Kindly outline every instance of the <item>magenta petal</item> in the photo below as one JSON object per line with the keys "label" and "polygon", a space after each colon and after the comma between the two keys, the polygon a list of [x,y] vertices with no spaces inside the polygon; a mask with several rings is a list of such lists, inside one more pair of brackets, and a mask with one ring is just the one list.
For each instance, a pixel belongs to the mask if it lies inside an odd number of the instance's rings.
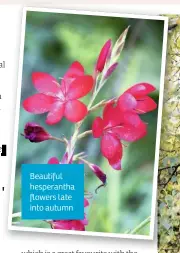
{"label": "magenta petal", "polygon": [[122,152],[122,145],[120,141],[120,143],[121,147],[120,147],[112,158],[108,159],[108,161],[112,168],[116,170],[121,170],[121,166]]}
{"label": "magenta petal", "polygon": [[137,99],[137,104],[136,109],[135,107],[137,113],[141,114],[149,112],[155,110],[157,107],[157,105],[155,101],[151,98],[147,96],[143,97],[138,100]]}
{"label": "magenta petal", "polygon": [[60,163],[58,159],[55,157],[53,157],[48,160],[48,164],[59,164]]}
{"label": "magenta petal", "polygon": [[25,110],[31,113],[37,114],[41,114],[50,111],[50,109],[53,103],[54,103],[54,99],[53,97],[42,94],[38,93],[40,94],[35,94],[29,97],[23,101],[23,106]]}
{"label": "magenta petal", "polygon": [[57,221],[53,221],[52,224],[52,228],[55,229],[67,230],[71,230],[71,224],[69,220],[55,220]]}
{"label": "magenta petal", "polygon": [[62,81],[61,84],[61,89],[65,96],[66,94],[67,96],[69,89],[69,88],[72,82],[77,78],[84,75],[84,69],[82,65],[77,61],[73,62],[69,68],[64,76]]}
{"label": "magenta petal", "polygon": [[64,79],[70,79],[68,78],[72,79],[77,77],[80,76],[84,75],[84,69],[82,65],[77,61],[73,62],[67,71],[64,76]]}
{"label": "magenta petal", "polygon": [[94,138],[98,138],[102,135],[103,131],[103,128],[104,126],[102,118],[98,117],[97,116],[93,122],[92,127],[92,133]]}
{"label": "magenta petal", "polygon": [[67,94],[67,98],[73,100],[73,99],[77,99],[83,97],[88,94],[91,90],[93,86],[93,80],[92,76],[88,75],[83,75],[85,76],[80,76],[74,79],[70,85],[69,84],[69,89]]}
{"label": "magenta petal", "polygon": [[50,223],[52,227],[52,229],[71,230],[83,231],[85,230],[85,226],[88,225],[88,221],[86,217],[86,215],[83,220],[54,220],[50,222]]}
{"label": "magenta petal", "polygon": [[88,224],[88,219],[86,217],[80,222],[85,226],[89,225]]}
{"label": "magenta petal", "polygon": [[110,159],[109,162],[109,163],[113,169],[117,170],[121,170],[122,169],[121,166],[121,161],[118,157],[118,160],[114,159]]}
{"label": "magenta petal", "polygon": [[103,112],[103,119],[104,127],[113,127],[119,125],[123,122],[123,117],[121,116],[123,116],[121,112],[117,106],[114,106],[114,102],[112,100],[112,102],[107,104],[104,109]]}
{"label": "magenta petal", "polygon": [[75,123],[81,121],[87,114],[87,107],[81,102],[77,100],[72,100],[68,101],[65,105],[65,109],[64,116],[71,122]]}
{"label": "magenta petal", "polygon": [[39,72],[33,72],[32,75],[32,81],[36,89],[41,93],[43,93],[50,96],[54,96],[58,93],[60,92],[60,85],[56,79],[52,76],[47,73]]}
{"label": "magenta petal", "polygon": [[141,124],[142,121],[138,114],[134,112],[127,112],[123,113],[123,124],[121,125],[129,125],[135,127],[136,127],[140,124]]}
{"label": "magenta petal", "polygon": [[138,127],[134,127],[129,125],[125,125],[121,127],[114,129],[113,128],[113,133],[116,133],[119,138],[120,139],[129,142],[133,142],[138,140],[146,136],[147,132],[147,126],[143,121]]}
{"label": "magenta petal", "polygon": [[154,91],[155,90],[157,89],[152,85],[148,83],[139,83],[137,84],[136,84],[127,90],[126,92],[130,93],[137,98],[143,96],[145,96],[150,93]]}
{"label": "magenta petal", "polygon": [[50,110],[50,111],[47,116],[46,122],[48,125],[52,125],[58,123],[62,118],[64,114],[64,104],[60,102],[57,102],[53,104]]}
{"label": "magenta petal", "polygon": [[85,207],[89,206],[89,202],[85,197],[84,199],[84,207]]}
{"label": "magenta petal", "polygon": [[117,134],[118,138],[122,139],[123,140],[131,142],[136,141],[144,137],[147,133],[147,126],[140,118],[136,113],[131,112],[127,112],[123,114],[124,118],[124,124],[121,126],[113,128],[113,130],[112,130],[114,134]]}
{"label": "magenta petal", "polygon": [[133,95],[129,94],[131,93],[126,92],[120,96],[117,103],[118,103],[118,106],[121,111],[130,111],[134,109],[135,107],[136,109],[137,103],[137,102]]}
{"label": "magenta petal", "polygon": [[116,156],[117,153],[120,158],[122,155],[122,145],[117,137],[112,134],[107,133],[102,137],[101,142],[101,151],[104,157],[106,157],[108,160],[111,159]]}
{"label": "magenta petal", "polygon": [[82,220],[72,220],[70,221],[71,223],[71,230],[84,231],[85,229],[84,223],[86,223],[86,221]]}

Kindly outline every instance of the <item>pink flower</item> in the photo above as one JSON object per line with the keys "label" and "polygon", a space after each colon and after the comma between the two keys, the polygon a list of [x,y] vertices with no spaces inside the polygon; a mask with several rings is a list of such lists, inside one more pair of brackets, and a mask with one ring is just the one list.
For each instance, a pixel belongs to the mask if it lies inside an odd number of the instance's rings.
{"label": "pink flower", "polygon": [[140,114],[146,113],[150,111],[154,110],[157,108],[157,104],[155,103],[153,99],[148,96],[147,95],[155,90],[155,87],[150,84],[146,83],[138,83],[130,88],[121,95],[118,100],[118,105],[121,111],[133,111]]}
{"label": "pink flower", "polygon": [[112,43],[111,40],[108,40],[104,45],[102,48],[98,58],[97,61],[95,68],[96,73],[97,72],[100,72],[100,74],[103,70],[106,62],[111,52],[111,47]]}
{"label": "pink flower", "polygon": [[[83,231],[85,231],[85,226],[89,225],[88,224],[88,221],[86,217],[86,215],[85,215],[83,220],[54,220],[50,222],[52,229],[70,230]],[[89,203],[87,199],[85,197],[84,202],[84,207],[90,206],[89,205]]]}
{"label": "pink flower", "polygon": [[40,72],[34,72],[32,75],[32,81],[35,87],[39,93],[33,95],[24,100],[23,105],[24,109],[29,112],[36,114],[40,114],[48,112],[46,120],[46,123],[50,125],[58,123],[62,119],[63,115],[68,120],[72,122],[78,122],[82,120],[87,114],[87,107],[80,101],[78,99],[88,94],[91,90],[93,86],[93,80],[92,76],[88,75],[84,75],[84,69],[82,65],[78,62],[74,62],[66,73],[60,85],[56,79],[50,75],[46,73]]}
{"label": "pink flower", "polygon": [[132,112],[121,112],[118,107],[119,106],[114,107],[114,103],[112,102],[105,106],[103,113],[103,118],[97,116],[93,123],[92,128],[94,138],[101,138],[101,152],[104,157],[107,158],[109,163],[114,169],[119,170],[121,169],[121,160],[123,152],[121,141],[122,140],[130,142],[133,142],[138,140],[145,136],[147,132],[147,126],[140,118],[136,113]]}
{"label": "pink flower", "polygon": [[52,138],[52,136],[41,126],[36,123],[30,122],[28,122],[25,126],[24,131],[24,135],[23,135],[27,140],[28,138],[30,142],[40,142],[48,140]]}

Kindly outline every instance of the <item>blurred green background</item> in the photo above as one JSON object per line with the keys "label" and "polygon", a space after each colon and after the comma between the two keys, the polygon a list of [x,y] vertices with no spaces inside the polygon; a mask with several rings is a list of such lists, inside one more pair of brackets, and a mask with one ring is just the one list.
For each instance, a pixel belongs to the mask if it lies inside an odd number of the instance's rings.
{"label": "blurred green background", "polygon": [[[57,78],[62,77],[69,66],[73,61],[78,60],[85,67],[86,73],[92,74],[97,57],[104,43],[111,38],[114,42],[129,24],[130,28],[127,38],[125,46],[120,58],[120,62],[118,67],[101,91],[96,101],[97,102],[105,98],[109,99],[120,94],[126,89],[136,83],[143,81],[151,83],[157,87],[157,91],[152,96],[158,103],[159,93],[162,50],[164,21],[123,18],[51,13],[35,12],[27,12],[25,40],[22,85],[21,102],[26,98],[36,92],[31,81],[31,73],[34,71],[41,71],[50,73]],[[135,227],[146,218],[151,215],[151,209],[153,177],[156,131],[157,119],[157,110],[142,117],[148,124],[148,135],[143,139],[124,148],[124,153],[122,165],[123,171],[114,171],[100,153],[99,144],[99,139],[94,139],[90,136],[80,141],[76,147],[76,152],[85,151],[88,155],[88,160],[100,166],[107,175],[108,183],[106,187],[99,190],[98,194],[94,194],[94,198],[90,202],[90,206],[87,210],[87,216],[90,224],[85,229],[89,231],[122,233]],[[14,212],[19,212],[21,209],[21,199],[20,168],[22,163],[47,163],[48,159],[53,156],[62,157],[64,152],[64,145],[58,142],[50,141],[39,143],[32,143],[22,137],[19,133],[23,133],[24,125],[30,121],[36,122],[45,127],[54,136],[60,136],[65,135],[68,139],[73,132],[74,126],[64,118],[59,124],[52,126],[45,125],[46,115],[32,115],[25,111],[21,108],[20,113],[15,186],[14,205]],[[94,193],[95,188],[101,183],[86,166],[85,190]],[[21,221],[21,226],[36,227],[50,227],[44,221]],[[82,131],[91,129],[92,121],[96,115],[101,115],[102,111],[100,109],[85,120]],[[147,226],[139,232],[140,234],[149,235],[149,226]],[[88,96],[83,101],[88,104]]]}

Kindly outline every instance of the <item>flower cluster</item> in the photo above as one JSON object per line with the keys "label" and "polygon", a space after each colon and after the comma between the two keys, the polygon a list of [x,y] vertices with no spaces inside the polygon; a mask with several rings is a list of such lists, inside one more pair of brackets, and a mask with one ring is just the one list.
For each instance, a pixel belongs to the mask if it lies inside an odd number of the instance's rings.
{"label": "flower cluster", "polygon": [[74,62],[64,76],[62,80],[61,84],[53,77],[49,74],[40,72],[36,72],[32,74],[32,81],[35,87],[39,93],[36,94],[25,99],[23,103],[23,106],[26,111],[36,114],[40,114],[48,112],[46,122],[47,124],[52,125],[58,123],[63,117],[63,116],[71,122],[75,123],[83,119],[87,114],[87,107],[80,101],[78,99],[83,97],[88,94],[91,90],[93,86],[93,80],[92,76],[84,74],[84,69],[82,65],[78,62]]}
{"label": "flower cluster", "polygon": [[129,142],[133,142],[138,140],[144,137],[147,133],[147,127],[146,123],[142,121],[138,114],[139,113],[145,113],[155,109],[157,105],[151,98],[146,95],[155,90],[155,89],[152,85],[145,83],[140,83],[135,85],[119,97],[116,103],[113,101],[106,105],[103,112],[103,118],[99,117],[96,118],[93,123],[92,128],[94,138],[101,138],[101,151],[102,155],[108,159],[109,163],[114,169],[119,170],[121,169],[121,160],[123,152],[121,140]]}
{"label": "flower cluster", "polygon": [[[25,125],[23,136],[32,142],[36,143],[49,140],[54,140],[64,142],[66,149],[64,154],[60,159],[56,157],[50,157],[47,164],[70,164],[74,162],[78,162],[87,165],[101,183],[96,190],[107,183],[107,176],[99,166],[88,161],[87,156],[83,151],[77,154],[75,153],[77,141],[82,138],[90,134],[95,138],[101,138],[100,149],[102,154],[108,161],[111,166],[116,170],[120,170],[123,153],[123,141],[130,142],[138,141],[147,135],[147,124],[140,119],[140,115],[156,109],[156,104],[149,94],[155,90],[154,86],[148,83],[139,83],[131,87],[118,97],[108,100],[103,100],[94,105],[95,100],[101,89],[118,66],[118,60],[124,45],[128,29],[128,27],[121,35],[113,47],[111,39],[104,44],[101,50],[94,67],[93,75],[86,75],[83,66],[77,61],[73,62],[60,82],[48,73],[36,72],[32,74],[32,82],[38,93],[26,98],[23,102],[23,108],[30,113],[37,114],[47,113],[46,124],[51,125],[59,123],[63,117],[72,123],[76,123],[74,132],[70,139],[54,137],[41,126],[37,123],[29,122]],[[88,223],[85,213],[84,220],[56,220],[48,221],[53,229],[77,230],[84,231]],[[81,126],[88,115],[93,111],[103,108],[102,117],[98,116],[93,120],[91,129],[81,133]],[[90,100],[87,106],[78,100],[90,93]],[[84,203],[84,207],[89,206],[89,201],[85,198]]]}

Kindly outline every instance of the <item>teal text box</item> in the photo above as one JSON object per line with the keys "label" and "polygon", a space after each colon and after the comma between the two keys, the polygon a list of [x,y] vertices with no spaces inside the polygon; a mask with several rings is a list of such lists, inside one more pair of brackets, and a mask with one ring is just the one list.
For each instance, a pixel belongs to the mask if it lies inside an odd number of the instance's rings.
{"label": "teal text box", "polygon": [[45,220],[80,220],[84,219],[84,164],[22,164],[22,178],[21,182],[22,190],[22,219]]}

